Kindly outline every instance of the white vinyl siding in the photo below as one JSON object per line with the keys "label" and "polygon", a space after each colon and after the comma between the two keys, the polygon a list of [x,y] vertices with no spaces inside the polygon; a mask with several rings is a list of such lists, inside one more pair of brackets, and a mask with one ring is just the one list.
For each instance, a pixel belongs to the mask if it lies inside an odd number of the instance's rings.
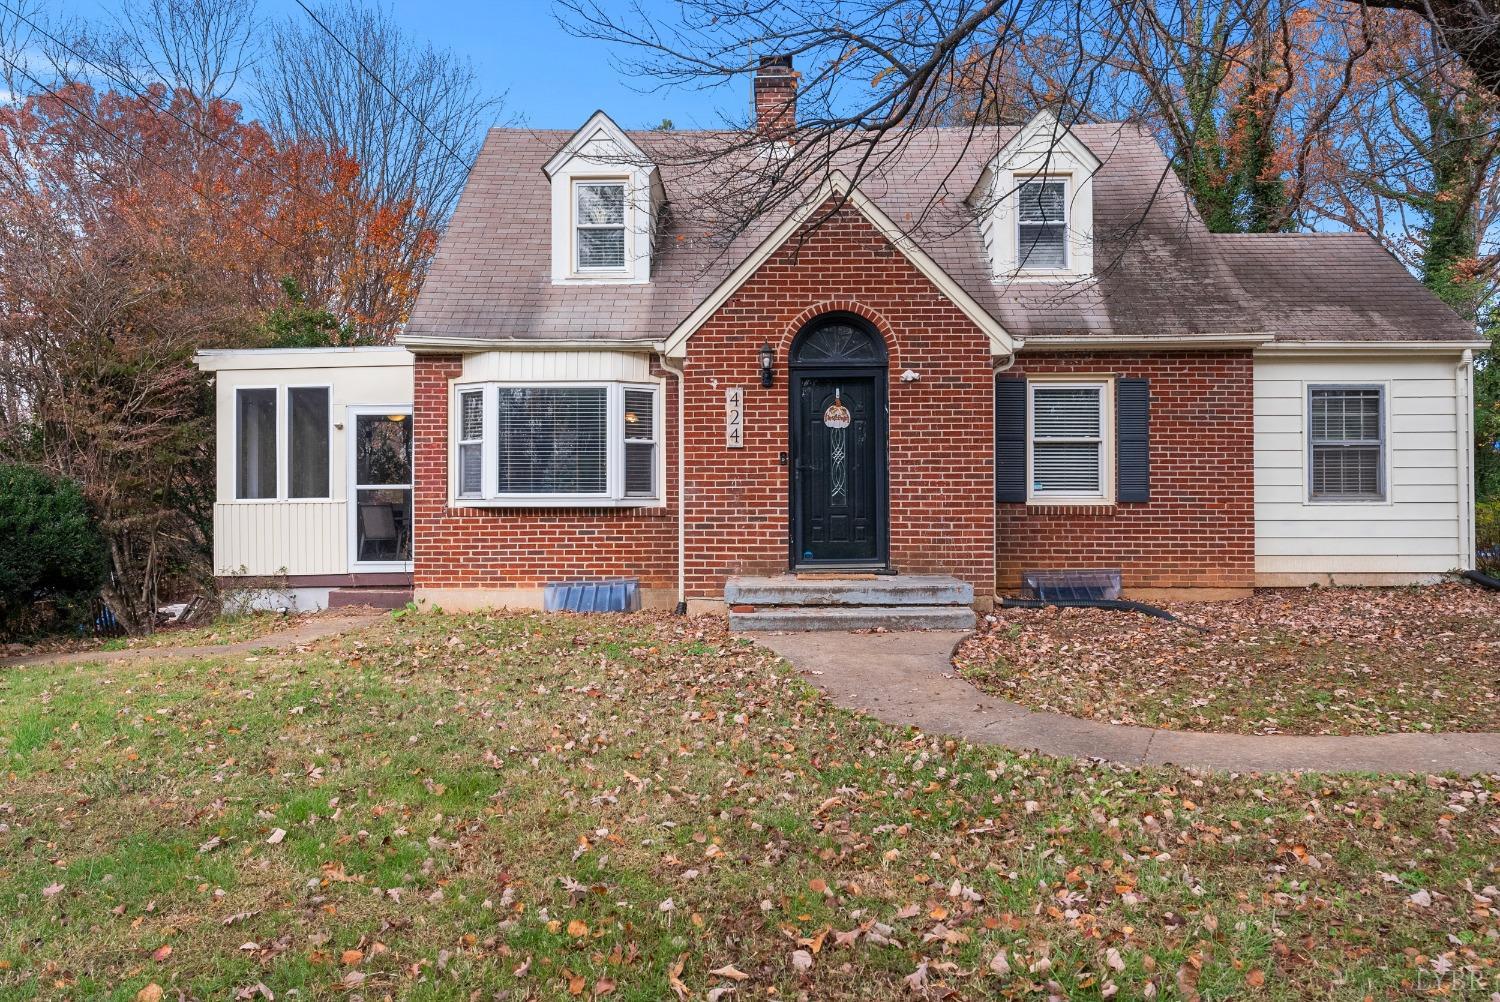
{"label": "white vinyl siding", "polygon": [[[1255,364],[1255,457],[1256,567],[1261,584],[1299,583],[1335,575],[1374,581],[1378,576],[1439,574],[1466,564],[1468,543],[1460,540],[1460,477],[1456,358],[1436,356],[1365,359],[1258,357]],[[1313,428],[1311,403],[1313,387],[1380,388],[1384,427],[1380,436],[1382,497],[1349,503],[1320,499],[1313,487],[1311,452],[1315,434],[1340,428]],[[1360,418],[1359,429],[1362,435],[1368,426]]]}
{"label": "white vinyl siding", "polygon": [[1064,270],[1067,266],[1067,183],[1060,179],[1034,179],[1021,181],[1018,186],[1017,241],[1019,269],[1024,270]]}
{"label": "white vinyl siding", "polygon": [[1034,381],[1028,384],[1029,474],[1030,496],[1039,499],[1104,499],[1107,493],[1107,436],[1111,434],[1107,387],[1105,382],[1069,383]]}

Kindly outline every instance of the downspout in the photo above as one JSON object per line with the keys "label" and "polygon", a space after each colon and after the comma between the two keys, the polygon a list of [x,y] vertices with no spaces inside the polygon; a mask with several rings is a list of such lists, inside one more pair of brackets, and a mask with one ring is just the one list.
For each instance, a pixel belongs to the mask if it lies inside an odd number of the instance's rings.
{"label": "downspout", "polygon": [[686,447],[685,438],[685,372],[683,366],[675,365],[664,352],[659,358],[663,368],[675,376],[677,384],[677,431],[676,435],[677,467],[677,495],[678,501],[677,524],[677,576],[678,580],[676,614],[685,615],[687,611],[685,561],[686,514],[685,468]]}
{"label": "downspout", "polygon": [[1473,389],[1473,351],[1466,348],[1462,354],[1455,373],[1458,410],[1456,425],[1458,430],[1459,493],[1459,571],[1470,571],[1476,567],[1477,557],[1475,550],[1474,470]]}

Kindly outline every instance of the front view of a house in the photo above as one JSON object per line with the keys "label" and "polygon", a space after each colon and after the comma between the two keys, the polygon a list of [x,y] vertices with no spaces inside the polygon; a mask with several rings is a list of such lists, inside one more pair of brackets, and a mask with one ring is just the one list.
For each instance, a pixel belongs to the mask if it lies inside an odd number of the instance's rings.
{"label": "front view of a house", "polygon": [[[787,590],[861,581],[983,608],[1035,571],[1103,571],[1132,595],[1228,595],[1266,584],[1413,582],[1473,565],[1471,331],[1368,236],[1325,234],[1221,236],[1203,228],[1152,138],[1132,125],[1062,126],[1045,113],[1020,130],[921,129],[857,185],[838,169],[725,245],[693,239],[672,209],[702,178],[652,157],[675,133],[626,133],[599,112],[574,134],[493,129],[473,171],[399,348],[203,353],[200,364],[216,374],[220,416],[216,562],[221,576],[276,580],[312,606],[391,588],[438,607],[539,606],[548,584],[633,580],[646,607],[754,613],[776,590],[743,580],[773,578]],[[762,120],[793,116],[796,78],[784,60],[768,60],[756,85]]]}

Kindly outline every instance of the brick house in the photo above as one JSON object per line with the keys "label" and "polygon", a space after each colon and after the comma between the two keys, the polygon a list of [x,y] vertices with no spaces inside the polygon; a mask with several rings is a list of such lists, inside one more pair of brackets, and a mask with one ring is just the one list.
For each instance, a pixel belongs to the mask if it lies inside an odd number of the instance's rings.
{"label": "brick house", "polygon": [[[625,132],[601,111],[573,133],[495,128],[487,138],[398,349],[203,353],[201,365],[217,374],[221,413],[218,572],[280,579],[316,605],[363,587],[411,589],[419,604],[538,606],[549,583],[629,579],[649,607],[738,611],[747,626],[766,604],[835,601],[833,581],[854,595],[909,586],[914,601],[983,608],[1035,571],[1102,571],[1130,596],[1228,596],[1262,584],[1419,582],[1473,564],[1471,331],[1367,235],[1211,235],[1196,216],[1157,144],[1136,126],[1112,123],[1065,128],[1045,112],[1023,128],[923,129],[857,185],[837,170],[724,246],[696,238],[671,210],[704,180],[651,155],[683,134]],[[756,81],[756,108],[767,136],[795,116],[796,77],[785,60],[768,59]],[[289,510],[300,504],[323,522],[305,530]],[[277,551],[270,538],[307,540]]]}

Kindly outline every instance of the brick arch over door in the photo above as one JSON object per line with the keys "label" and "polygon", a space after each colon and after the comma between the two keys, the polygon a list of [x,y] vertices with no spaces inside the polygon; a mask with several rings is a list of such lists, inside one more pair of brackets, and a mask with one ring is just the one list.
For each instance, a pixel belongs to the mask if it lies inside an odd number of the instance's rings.
{"label": "brick arch over door", "polygon": [[[725,579],[738,574],[775,574],[787,571],[789,547],[789,470],[780,462],[789,438],[787,370],[791,341],[810,320],[831,311],[848,311],[870,322],[886,343],[889,395],[890,558],[899,573],[948,573],[973,583],[981,602],[994,591],[994,389],[988,336],[855,210],[847,206],[786,242],[789,248],[773,255],[696,331],[688,345],[685,402],[687,410],[686,573],[689,600],[721,601]],[[728,449],[725,440],[725,392],[738,386],[744,392],[744,448]],[[776,347],[775,379],[771,388],[760,387],[757,350],[765,342]],[[906,369],[920,378],[902,382]],[[823,220],[831,204],[813,215]]]}

